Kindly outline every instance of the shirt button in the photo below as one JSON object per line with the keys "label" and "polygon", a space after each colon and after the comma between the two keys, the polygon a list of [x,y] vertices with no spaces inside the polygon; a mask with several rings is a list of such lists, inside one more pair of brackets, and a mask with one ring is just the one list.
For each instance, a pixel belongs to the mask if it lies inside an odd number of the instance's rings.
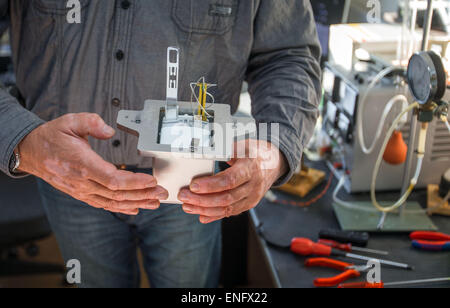
{"label": "shirt button", "polygon": [[113,100],[112,98],[112,105],[115,107],[119,107],[121,102],[118,98],[114,98]]}
{"label": "shirt button", "polygon": [[118,50],[116,53],[116,59],[120,61],[123,60],[124,56],[124,52],[122,50]]}
{"label": "shirt button", "polygon": [[113,146],[117,148],[117,146],[118,148],[121,144],[120,140],[114,140],[112,144]]}
{"label": "shirt button", "polygon": [[131,3],[127,0],[125,0],[121,2],[121,5],[122,9],[126,10],[129,9],[130,5],[131,7]]}

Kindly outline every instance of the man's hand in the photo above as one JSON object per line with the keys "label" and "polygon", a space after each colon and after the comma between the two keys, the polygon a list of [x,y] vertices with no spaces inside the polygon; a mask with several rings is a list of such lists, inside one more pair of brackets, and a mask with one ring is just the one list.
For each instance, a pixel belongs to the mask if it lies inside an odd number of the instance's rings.
{"label": "man's hand", "polygon": [[19,150],[21,157],[20,171],[34,175],[42,179],[61,191],[96,208],[100,208],[113,212],[131,215],[137,215],[140,209],[156,210],[160,204],[159,200],[164,200],[168,198],[168,192],[157,184],[156,180],[152,176],[145,174],[137,174],[130,172],[118,170],[114,165],[105,161],[92,150],[88,142],[88,136],[103,140],[109,139],[115,135],[114,129],[109,126],[96,114],[82,113],[84,114],[69,114],[47,123],[32,131],[19,145]]}
{"label": "man's hand", "polygon": [[200,215],[200,222],[206,224],[228,217],[238,215],[255,207],[260,201],[276,180],[286,173],[288,168],[286,160],[277,147],[265,141],[248,140],[236,143],[236,148],[243,147],[245,148],[246,157],[257,157],[255,158],[241,158],[235,159],[230,162],[230,168],[214,176],[195,179],[192,182],[189,189],[182,189],[178,197],[180,201],[184,202],[183,209],[188,214]]}

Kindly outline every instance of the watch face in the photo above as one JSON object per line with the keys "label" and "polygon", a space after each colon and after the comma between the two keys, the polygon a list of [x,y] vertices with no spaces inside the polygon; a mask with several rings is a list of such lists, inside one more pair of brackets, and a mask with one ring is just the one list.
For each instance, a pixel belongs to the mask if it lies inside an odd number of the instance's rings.
{"label": "watch face", "polygon": [[13,154],[10,160],[9,169],[10,172],[12,173],[14,170],[16,166],[16,158],[15,154]]}

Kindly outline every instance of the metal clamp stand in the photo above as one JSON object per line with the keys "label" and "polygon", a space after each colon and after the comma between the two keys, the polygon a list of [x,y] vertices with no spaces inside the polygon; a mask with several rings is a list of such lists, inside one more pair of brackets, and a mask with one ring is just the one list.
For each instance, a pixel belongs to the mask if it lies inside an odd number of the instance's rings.
{"label": "metal clamp stand", "polygon": [[[408,150],[406,163],[404,171],[402,188],[401,195],[405,194],[408,188],[410,183],[411,173],[413,162],[414,151],[416,143],[417,129],[418,120],[417,119],[417,115],[413,112],[411,116],[410,134],[408,144]],[[434,9],[433,8],[433,0],[428,0],[427,6],[427,10],[424,22],[423,31],[423,39],[421,47],[421,51],[426,51],[428,46],[432,23]],[[384,228],[385,223],[388,213],[382,213],[381,216],[380,221],[378,225],[378,229],[381,230]],[[406,204],[404,204],[400,209],[400,217],[404,218],[405,214]]]}

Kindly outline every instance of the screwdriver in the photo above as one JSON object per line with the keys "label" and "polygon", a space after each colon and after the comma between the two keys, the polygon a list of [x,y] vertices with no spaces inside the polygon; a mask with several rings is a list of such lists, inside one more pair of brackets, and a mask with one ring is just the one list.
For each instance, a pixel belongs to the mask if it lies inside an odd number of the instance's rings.
{"label": "screwdriver", "polygon": [[332,240],[343,243],[350,243],[359,247],[366,247],[368,243],[370,237],[367,232],[356,232],[339,230],[331,229],[324,229],[319,232],[319,238],[324,239]]}
{"label": "screwdriver", "polygon": [[385,265],[404,269],[409,270],[413,270],[413,267],[407,264],[399,263],[386,260],[372,258],[342,251],[320,243],[315,243],[311,240],[306,238],[294,238],[291,243],[291,251],[297,254],[304,256],[316,255],[319,256],[339,256],[354,259],[367,261],[376,260]]}
{"label": "screwdriver", "polygon": [[365,282],[357,283],[349,283],[341,284],[338,288],[375,288],[379,289],[390,286],[401,286],[419,284],[427,284],[441,282],[446,282],[446,281],[450,282],[450,277],[446,277],[448,278],[440,278],[421,280],[416,280],[399,282],[383,283],[384,282],[376,283],[369,283]]}
{"label": "screwdriver", "polygon": [[388,255],[389,253],[385,251],[374,250],[370,249],[353,246],[352,244],[343,244],[336,241],[324,239],[321,239],[317,242],[340,250],[349,252],[356,251],[368,253],[373,254],[384,255]]}

